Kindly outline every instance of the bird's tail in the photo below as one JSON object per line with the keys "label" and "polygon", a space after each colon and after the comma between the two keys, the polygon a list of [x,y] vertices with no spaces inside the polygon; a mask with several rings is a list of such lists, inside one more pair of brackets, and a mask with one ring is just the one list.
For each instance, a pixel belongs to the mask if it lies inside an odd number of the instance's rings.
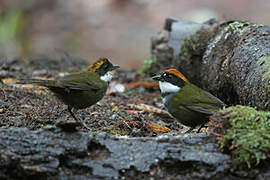
{"label": "bird's tail", "polygon": [[50,80],[34,79],[18,79],[20,80],[16,83],[21,84],[32,84],[41,86],[50,87],[57,87],[61,86],[57,83],[58,82],[54,80]]}

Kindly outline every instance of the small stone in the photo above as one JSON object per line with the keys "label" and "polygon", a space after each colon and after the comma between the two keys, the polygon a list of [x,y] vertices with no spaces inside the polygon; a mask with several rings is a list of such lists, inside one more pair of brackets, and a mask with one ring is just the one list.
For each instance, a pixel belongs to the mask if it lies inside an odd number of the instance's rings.
{"label": "small stone", "polygon": [[162,43],[166,42],[165,43],[169,41],[169,32],[167,31],[162,31],[157,34],[158,35],[153,36],[151,40],[152,40],[152,44],[156,45]]}
{"label": "small stone", "polygon": [[168,42],[169,40],[169,32],[168,31],[164,31],[164,30],[160,32],[158,36],[159,40],[163,42]]}
{"label": "small stone", "polygon": [[0,73],[0,78],[3,78],[8,76],[9,75],[8,71],[4,70],[1,70]]}
{"label": "small stone", "polygon": [[22,67],[17,65],[15,65],[11,67],[10,70],[13,71],[21,71],[22,69]]}
{"label": "small stone", "polygon": [[144,93],[146,90],[144,86],[140,86],[139,88],[139,92],[142,93]]}
{"label": "small stone", "polygon": [[165,43],[164,43],[157,45],[156,48],[158,51],[167,51],[169,48],[167,44]]}
{"label": "small stone", "polygon": [[4,112],[4,109],[2,107],[0,110],[0,114]]}
{"label": "small stone", "polygon": [[37,70],[33,71],[32,76],[43,76],[47,74],[49,72],[45,69],[41,69],[43,70]]}
{"label": "small stone", "polygon": [[57,75],[60,77],[63,77],[69,75],[71,73],[65,72],[61,72]]}
{"label": "small stone", "polygon": [[108,118],[111,120],[115,120],[117,116],[117,114],[114,114]]}
{"label": "small stone", "polygon": [[34,107],[32,106],[27,104],[23,104],[22,106],[21,104],[21,108],[29,109]]}

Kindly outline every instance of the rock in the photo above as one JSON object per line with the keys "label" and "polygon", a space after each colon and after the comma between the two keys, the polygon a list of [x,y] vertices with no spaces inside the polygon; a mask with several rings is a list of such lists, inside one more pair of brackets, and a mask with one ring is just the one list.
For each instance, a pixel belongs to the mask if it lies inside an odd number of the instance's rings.
{"label": "rock", "polygon": [[163,42],[168,42],[169,40],[169,32],[167,31],[163,31],[165,30],[161,31],[156,35],[154,35],[151,39],[152,44],[159,44]]}
{"label": "rock", "polygon": [[58,75],[59,77],[63,77],[69,75],[71,73],[65,72],[59,72]]}
{"label": "rock", "polygon": [[10,70],[13,65],[19,62],[18,61],[17,59],[12,59],[0,58],[0,69],[5,70]]}
{"label": "rock", "polygon": [[156,49],[159,51],[166,51],[170,48],[166,45],[168,44],[163,43],[158,45],[157,44]]}
{"label": "rock", "polygon": [[8,71],[4,70],[0,70],[0,78],[4,78],[10,76]]}
{"label": "rock", "polygon": [[47,75],[48,71],[45,69],[41,69],[43,70],[37,70],[33,71],[32,76],[36,77],[43,76]]}
{"label": "rock", "polygon": [[14,65],[10,67],[10,70],[13,71],[21,71],[22,69],[22,67],[18,65]]}
{"label": "rock", "polygon": [[[32,131],[25,128],[20,128],[0,129],[0,178],[5,179],[29,179],[37,177],[40,179],[74,179],[78,178],[87,179],[119,179],[123,178],[132,179],[136,178],[141,179],[147,179],[151,178],[158,179],[220,179],[226,177],[233,179],[240,178],[235,176],[233,170],[229,165],[231,161],[229,156],[218,152],[215,137],[203,133],[197,134],[186,134],[182,136],[168,136],[133,138],[112,136],[106,133],[97,134],[76,132],[65,132],[54,126],[48,126],[40,130]],[[247,180],[252,178],[245,177]]]}
{"label": "rock", "polygon": [[208,25],[194,22],[182,19],[178,21],[173,23],[172,22],[171,32],[169,38],[168,46],[174,49],[174,56],[179,56],[180,53],[182,53],[181,50],[181,46],[185,43],[185,39],[196,33],[199,29],[204,28],[208,28]]}

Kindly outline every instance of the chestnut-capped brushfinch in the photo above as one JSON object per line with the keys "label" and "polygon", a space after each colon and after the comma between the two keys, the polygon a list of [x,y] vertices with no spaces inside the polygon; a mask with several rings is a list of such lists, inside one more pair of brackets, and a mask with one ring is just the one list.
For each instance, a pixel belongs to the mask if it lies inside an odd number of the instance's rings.
{"label": "chestnut-capped brushfinch", "polygon": [[115,69],[120,67],[112,64],[107,58],[100,58],[98,61],[91,65],[85,70],[65,76],[56,80],[29,79],[24,80],[19,83],[26,84],[33,84],[46,87],[56,95],[62,102],[68,106],[68,110],[74,119],[88,129],[89,128],[80,118],[76,117],[73,111],[75,111],[79,109],[83,109],[95,104],[102,99],[106,92],[109,83],[114,75]]}
{"label": "chestnut-capped brushfinch", "polygon": [[165,106],[168,110],[170,114],[182,124],[191,127],[187,132],[189,132],[197,126],[200,125],[198,132],[200,131],[201,127],[209,121],[209,116],[218,110],[224,107],[226,105],[222,101],[208,92],[204,90],[189,82],[185,76],[176,69],[169,69],[159,75],[152,77],[155,80],[159,81],[159,85],[161,92],[162,96],[162,100]]}

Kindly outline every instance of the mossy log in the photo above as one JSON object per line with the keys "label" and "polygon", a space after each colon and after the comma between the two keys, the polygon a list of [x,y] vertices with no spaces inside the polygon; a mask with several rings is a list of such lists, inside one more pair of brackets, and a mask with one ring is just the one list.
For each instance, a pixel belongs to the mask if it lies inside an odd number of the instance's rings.
{"label": "mossy log", "polygon": [[156,56],[157,61],[148,72],[153,73],[172,66],[176,67],[186,75],[190,81],[217,96],[229,105],[240,104],[256,107],[259,109],[270,110],[270,26],[254,24],[249,22],[244,22],[232,21],[219,23],[211,19],[205,23],[201,24],[168,18],[166,21],[164,30],[160,33],[152,38],[152,42],[151,51],[153,56]]}

